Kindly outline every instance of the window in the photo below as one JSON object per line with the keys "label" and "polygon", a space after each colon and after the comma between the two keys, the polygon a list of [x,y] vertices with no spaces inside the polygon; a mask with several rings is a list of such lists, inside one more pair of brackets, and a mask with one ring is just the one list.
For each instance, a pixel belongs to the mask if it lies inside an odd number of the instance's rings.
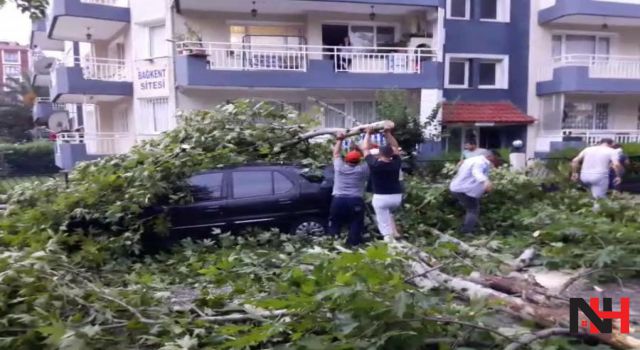
{"label": "window", "polygon": [[497,63],[491,62],[481,62],[479,65],[479,86],[496,86],[496,78],[497,68],[496,70]]}
{"label": "window", "polygon": [[575,63],[579,61],[585,61],[587,64],[592,55],[604,56],[608,56],[610,52],[610,37],[606,36],[592,35],[562,34],[555,34],[552,38],[552,57],[557,60],[561,57],[565,56],[565,59]]}
{"label": "window", "polygon": [[20,57],[20,53],[17,51],[3,51],[3,63],[8,64],[20,64],[21,62]]}
{"label": "window", "polygon": [[141,114],[144,119],[142,124],[146,129],[146,133],[160,133],[169,130],[169,119],[168,98],[152,98],[148,99],[140,99],[140,104]]}
{"label": "window", "polygon": [[223,196],[223,173],[209,173],[207,174],[202,174],[191,177],[189,183],[194,199],[199,200],[221,199]]}
{"label": "window", "polygon": [[562,129],[604,130],[608,128],[609,110],[609,105],[605,103],[579,102],[567,102],[564,109],[564,113],[562,121]]}
{"label": "window", "polygon": [[376,46],[385,47],[392,47],[395,43],[395,28],[393,27],[380,26],[376,28]]}
{"label": "window", "polygon": [[150,58],[163,57],[168,55],[165,34],[165,25],[156,25],[154,26],[149,26],[148,29],[148,53],[147,57]]}
{"label": "window", "polygon": [[[325,123],[324,127],[333,128],[331,127],[344,128],[345,126],[345,116],[344,114],[346,110],[346,104],[342,103],[333,103],[328,105],[332,108],[324,107]],[[338,112],[341,111],[342,113]]]}
{"label": "window", "polygon": [[448,68],[448,76],[447,83],[449,87],[469,87],[469,60],[459,59],[449,61]]}
{"label": "window", "polygon": [[376,105],[374,101],[357,101],[353,103],[353,116],[359,124],[367,124],[372,123],[378,120],[376,113]]}
{"label": "window", "polygon": [[476,3],[480,6],[479,10],[479,14],[480,20],[487,21],[510,22],[510,0],[481,0]]}
{"label": "window", "polygon": [[290,191],[294,188],[294,184],[287,178],[283,175],[277,172],[273,172],[274,193],[277,194],[284,194]]}
{"label": "window", "polygon": [[445,87],[450,88],[476,88],[507,89],[509,84],[508,76],[509,68],[508,62],[509,62],[508,56],[504,55],[459,54],[451,54],[446,56],[445,75]]}
{"label": "window", "polygon": [[353,47],[375,47],[375,27],[371,26],[354,25],[350,27],[350,37]]}
{"label": "window", "polygon": [[272,172],[266,171],[254,171],[250,172],[233,172],[233,198],[238,199],[265,196],[273,195],[273,187]]}
{"label": "window", "polygon": [[4,71],[4,79],[5,83],[7,82],[9,78],[15,78],[21,80],[21,68],[20,66],[10,65],[4,65],[3,69]]}
{"label": "window", "polygon": [[470,19],[470,0],[447,0],[447,14],[448,14],[447,18],[452,19]]}

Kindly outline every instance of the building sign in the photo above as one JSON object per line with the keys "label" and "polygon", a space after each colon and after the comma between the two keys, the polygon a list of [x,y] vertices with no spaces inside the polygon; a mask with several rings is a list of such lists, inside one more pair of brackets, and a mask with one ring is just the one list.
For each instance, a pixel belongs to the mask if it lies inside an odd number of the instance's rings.
{"label": "building sign", "polygon": [[136,70],[134,78],[134,84],[135,93],[137,98],[167,97],[169,94],[169,73],[166,61],[155,60],[154,62],[141,61],[136,63]]}

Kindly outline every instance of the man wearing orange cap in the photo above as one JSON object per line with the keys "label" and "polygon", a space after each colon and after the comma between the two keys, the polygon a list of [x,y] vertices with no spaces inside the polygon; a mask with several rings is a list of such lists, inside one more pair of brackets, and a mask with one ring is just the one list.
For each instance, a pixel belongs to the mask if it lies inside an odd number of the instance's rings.
{"label": "man wearing orange cap", "polygon": [[363,243],[364,219],[365,208],[364,197],[364,192],[365,184],[369,176],[369,170],[367,165],[361,162],[362,158],[362,153],[357,150],[352,150],[347,153],[343,160],[341,155],[345,134],[341,132],[336,135],[336,142],[333,149],[334,182],[333,189],[333,198],[330,210],[329,225],[329,233],[335,237],[339,235],[342,228],[345,224],[349,226],[349,234],[347,240],[348,245],[355,246]]}

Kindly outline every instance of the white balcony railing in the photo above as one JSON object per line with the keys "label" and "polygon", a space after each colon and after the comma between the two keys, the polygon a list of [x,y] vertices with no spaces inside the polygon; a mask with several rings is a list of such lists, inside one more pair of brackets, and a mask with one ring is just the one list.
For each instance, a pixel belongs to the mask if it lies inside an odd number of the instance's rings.
{"label": "white balcony railing", "polygon": [[180,42],[175,45],[179,55],[198,55],[207,57],[209,70],[274,71],[290,71],[307,72],[309,57],[330,57],[334,62],[334,68],[335,72],[417,74],[421,73],[421,62],[435,60],[437,56],[432,49],[416,49],[396,47],[348,47],[301,45],[239,44],[213,42]]}
{"label": "white balcony railing", "polygon": [[632,79],[640,79],[640,57],[636,56],[621,56],[599,55],[570,54],[553,58],[551,62],[542,66],[539,79],[541,81],[551,80],[553,77],[553,70],[560,67],[576,66],[581,67],[588,67],[588,73],[590,78]]}
{"label": "white balcony railing", "polygon": [[62,64],[68,67],[78,66],[82,67],[83,74],[83,78],[89,80],[116,81],[132,81],[132,72],[130,67],[125,60],[119,59],[92,57],[93,56],[76,57],[68,55],[61,60],[56,62],[56,66]]}
{"label": "white balcony railing", "polygon": [[53,110],[57,111],[61,111],[66,110],[66,106],[65,104],[57,103],[52,103],[51,99],[48,97],[37,97],[35,101],[35,105],[37,105],[41,103],[51,103],[52,105]]}
{"label": "white balcony railing", "polygon": [[104,132],[96,133],[61,133],[57,135],[57,145],[66,144],[86,144],[87,154],[92,155],[108,155],[123,154],[129,152],[132,147],[138,142],[154,138],[159,135],[153,134],[141,134],[137,135],[132,133]]}
{"label": "white balcony railing", "polygon": [[129,1],[127,0],[80,0],[81,3],[95,4],[108,6],[121,7],[129,7]]}
{"label": "white balcony railing", "polygon": [[576,137],[580,138],[589,145],[593,145],[599,143],[604,138],[611,138],[616,142],[621,144],[632,143],[640,143],[640,130],[615,130],[611,129],[601,130],[590,130],[570,129],[562,130],[562,137]]}

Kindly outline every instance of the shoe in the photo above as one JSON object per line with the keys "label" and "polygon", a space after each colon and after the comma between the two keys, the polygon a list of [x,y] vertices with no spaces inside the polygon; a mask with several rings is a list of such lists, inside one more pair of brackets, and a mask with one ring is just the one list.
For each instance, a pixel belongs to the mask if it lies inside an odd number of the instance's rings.
{"label": "shoe", "polygon": [[389,243],[393,243],[397,240],[392,236],[385,236],[384,238],[384,242]]}

